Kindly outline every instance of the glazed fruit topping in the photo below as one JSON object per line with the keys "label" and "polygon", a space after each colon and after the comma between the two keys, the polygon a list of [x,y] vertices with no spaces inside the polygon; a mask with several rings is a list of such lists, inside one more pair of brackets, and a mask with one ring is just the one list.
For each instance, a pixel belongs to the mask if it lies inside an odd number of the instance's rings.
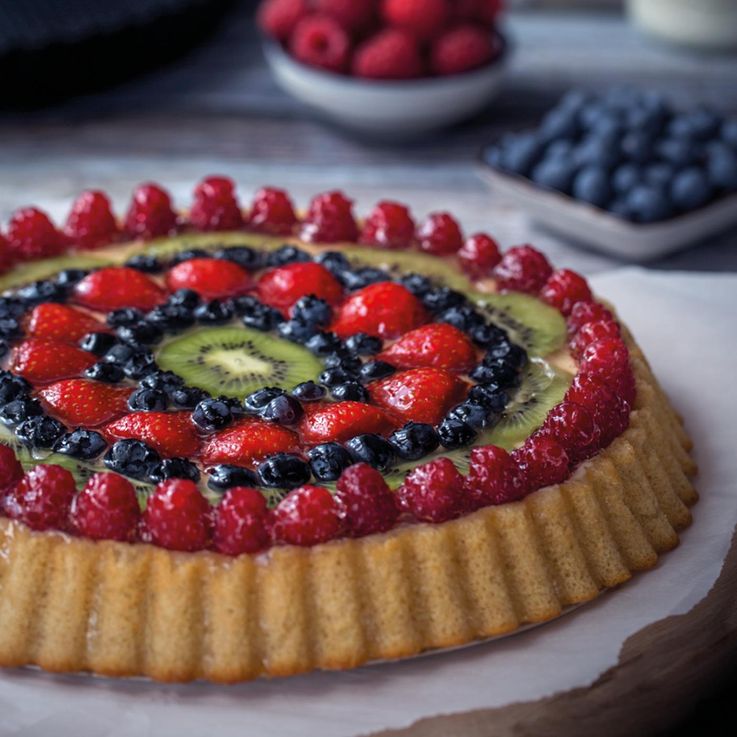
{"label": "glazed fruit topping", "polygon": [[137,187],[133,194],[130,206],[126,215],[124,227],[126,233],[129,237],[147,240],[172,234],[177,230],[177,216],[173,208],[170,196],[164,189],[154,183],[146,183]]}
{"label": "glazed fruit topping", "polygon": [[473,448],[470,457],[470,470],[465,482],[465,488],[469,499],[476,506],[497,505],[521,499],[527,491],[524,476],[514,459],[505,449],[492,445]]}
{"label": "glazed fruit topping", "polygon": [[112,212],[110,200],[105,193],[95,190],[84,192],[75,200],[66,222],[64,233],[68,240],[80,249],[92,249],[108,244],[115,239],[118,232],[118,227],[115,217]]}
{"label": "glazed fruit topping", "polygon": [[191,457],[199,450],[200,442],[190,418],[190,412],[137,411],[126,415],[103,426],[101,431],[109,440],[130,439],[142,441],[163,455],[172,456]]}
{"label": "glazed fruit topping", "polygon": [[380,472],[366,463],[357,463],[344,470],[338,480],[335,498],[343,524],[348,534],[354,538],[386,531],[393,527],[399,515],[399,510],[395,495],[389,488]]}
{"label": "glazed fruit topping", "polygon": [[134,487],[130,482],[118,474],[110,472],[101,472],[93,475],[75,498],[71,510],[71,522],[73,527],[79,534],[92,539],[106,539],[124,542],[132,541],[136,534],[141,514]]}
{"label": "glazed fruit topping", "polygon": [[68,516],[76,491],[74,479],[71,473],[60,466],[52,464],[37,465],[25,474],[5,499],[6,514],[11,518],[21,521],[34,530],[60,529],[64,530],[68,528]]}
{"label": "glazed fruit topping", "polygon": [[239,420],[229,427],[217,432],[206,439],[202,449],[201,457],[204,465],[221,464],[230,464],[244,466],[252,466],[268,456],[283,452],[289,453],[299,449],[298,436],[290,430],[259,419],[245,418]]}
{"label": "glazed fruit topping", "polygon": [[193,202],[189,215],[190,222],[201,231],[213,231],[236,230],[242,226],[243,218],[235,194],[235,185],[228,177],[212,176],[201,181],[195,189]]}
{"label": "glazed fruit topping", "polygon": [[270,538],[269,528],[270,518],[265,498],[257,489],[237,485],[226,492],[216,510],[213,529],[213,540],[215,549],[222,553],[235,556],[244,553],[255,553],[269,546]]}
{"label": "glazed fruit topping", "polygon": [[14,260],[23,261],[54,257],[60,254],[63,250],[65,245],[63,237],[45,213],[37,208],[30,207],[16,211],[11,217],[7,230],[7,240],[10,253]]}
{"label": "glazed fruit topping", "polygon": [[497,242],[487,234],[479,233],[468,238],[458,252],[459,263],[463,269],[472,279],[479,279],[491,276],[493,268],[501,261],[501,254]]}
{"label": "glazed fruit topping", "polygon": [[166,276],[166,284],[169,290],[174,292],[180,289],[188,289],[195,292],[204,299],[209,300],[220,299],[242,295],[248,290],[251,284],[251,279],[247,271],[235,263],[230,261],[211,258],[196,258],[191,260],[184,261],[171,268]]}
{"label": "glazed fruit topping", "polygon": [[356,401],[342,401],[333,403],[320,403],[305,407],[306,413],[299,426],[299,430],[303,441],[308,444],[318,444],[332,441],[344,442],[357,435],[368,433],[384,434],[390,432],[394,423],[390,416],[379,407]]}
{"label": "glazed fruit topping", "polygon": [[343,288],[336,278],[322,265],[311,262],[300,262],[286,265],[266,271],[259,279],[257,285],[258,296],[261,302],[286,314],[297,301],[308,295],[321,299],[330,305],[337,305],[343,295]]}
{"label": "glazed fruit topping", "polygon": [[402,509],[418,520],[437,523],[452,519],[460,515],[465,510],[466,496],[464,489],[464,478],[449,458],[439,458],[416,468],[408,474],[397,492],[398,500]]}
{"label": "glazed fruit topping", "polygon": [[289,235],[297,224],[297,219],[292,202],[288,195],[284,190],[266,187],[256,193],[248,218],[248,226],[254,230],[275,235]]}
{"label": "glazed fruit topping", "polygon": [[415,223],[407,207],[399,203],[387,201],[382,201],[376,205],[365,221],[360,237],[360,242],[368,245],[391,249],[399,249],[408,248],[413,242],[415,231]]}
{"label": "glazed fruit topping", "polygon": [[320,243],[351,242],[358,239],[359,232],[352,211],[353,201],[346,198],[340,191],[333,191],[318,195],[311,202],[306,216],[303,222],[300,236],[305,242]]}
{"label": "glazed fruit topping", "polygon": [[159,484],[150,496],[143,514],[144,539],[149,539],[153,543],[172,550],[189,551],[201,550],[209,545],[211,534],[211,512],[209,504],[191,480],[172,479]]}
{"label": "glazed fruit topping", "polygon": [[493,275],[500,290],[517,291],[536,295],[542,288],[553,273],[552,268],[545,255],[530,245],[524,245],[511,248],[504,253],[500,261],[494,269]]}
{"label": "glazed fruit topping", "polygon": [[574,305],[579,302],[586,302],[592,300],[592,294],[586,280],[575,272],[567,269],[563,269],[554,272],[548,279],[540,291],[540,298],[545,302],[556,308],[565,316],[570,315]]}
{"label": "glazed fruit topping", "polygon": [[33,383],[47,383],[62,379],[69,378],[81,375],[83,371],[95,363],[95,356],[76,347],[60,342],[37,338],[30,338],[15,346],[11,354],[9,369],[14,373]]}
{"label": "glazed fruit topping", "polygon": [[113,386],[85,379],[67,379],[47,386],[39,392],[39,396],[52,414],[65,424],[73,426],[96,427],[124,414],[127,410],[127,401],[133,390],[128,387]]}
{"label": "glazed fruit topping", "polygon": [[107,328],[95,318],[87,313],[70,306],[49,302],[35,306],[28,316],[25,331],[29,337],[76,343],[89,333],[105,332]]}
{"label": "glazed fruit topping", "polygon": [[125,308],[135,308],[149,311],[166,300],[166,293],[163,288],[143,273],[129,267],[108,267],[95,271],[84,278],[74,287],[74,300],[79,304],[90,309],[105,312]]}
{"label": "glazed fruit topping", "polygon": [[326,542],[338,536],[342,526],[338,506],[332,494],[326,488],[309,485],[305,485],[293,490],[279,503],[274,511],[271,531],[273,539],[278,542],[302,546],[311,546]]}
{"label": "glazed fruit topping", "polygon": [[463,237],[460,227],[455,219],[449,213],[432,213],[424,222],[419,229],[417,235],[420,249],[428,253],[439,256],[453,255],[463,246]]}
{"label": "glazed fruit topping", "polygon": [[464,332],[451,325],[443,323],[432,323],[406,333],[378,357],[400,369],[427,367],[439,368],[454,372],[465,373],[472,369],[477,362],[476,349]]}

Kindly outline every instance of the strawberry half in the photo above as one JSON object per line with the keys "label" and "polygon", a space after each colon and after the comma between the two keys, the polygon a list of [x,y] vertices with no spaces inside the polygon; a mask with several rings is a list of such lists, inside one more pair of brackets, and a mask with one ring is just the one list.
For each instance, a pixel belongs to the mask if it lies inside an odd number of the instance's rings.
{"label": "strawberry half", "polygon": [[333,403],[324,403],[308,407],[299,427],[303,441],[308,444],[316,444],[330,441],[343,442],[359,434],[370,433],[386,434],[394,428],[396,423],[380,408],[356,401],[345,401]]}
{"label": "strawberry half", "polygon": [[170,269],[166,277],[167,287],[172,291],[184,288],[193,290],[208,300],[239,296],[245,293],[251,285],[251,280],[247,271],[237,264],[230,261],[211,258],[195,258],[178,264]]}
{"label": "strawberry half", "polygon": [[451,407],[462,399],[467,388],[466,383],[454,375],[442,369],[432,368],[419,368],[402,372],[369,386],[370,395],[373,402],[407,421],[437,424]]}
{"label": "strawberry half", "polygon": [[259,299],[266,304],[280,310],[286,314],[291,307],[302,297],[308,295],[313,295],[333,305],[338,304],[342,298],[343,292],[342,286],[334,276],[322,265],[312,262],[300,262],[272,269],[263,274],[259,280],[257,287]]}
{"label": "strawberry half", "polygon": [[104,312],[129,307],[136,308],[147,311],[165,301],[167,295],[166,291],[146,275],[132,268],[124,267],[106,267],[93,272],[80,281],[75,287],[74,298],[77,303],[88,308]]}
{"label": "strawberry half", "polygon": [[205,465],[224,463],[245,466],[253,466],[268,456],[281,452],[294,452],[299,450],[298,436],[293,432],[283,427],[257,419],[246,418],[235,423],[230,427],[215,434],[208,438],[202,450],[201,459]]}
{"label": "strawberry half", "polygon": [[54,303],[44,303],[35,307],[28,316],[26,328],[26,334],[32,337],[67,342],[76,344],[85,334],[92,332],[107,332],[108,328],[102,323],[88,314],[70,306]]}
{"label": "strawberry half", "polygon": [[44,404],[55,417],[69,426],[94,427],[110,421],[128,412],[127,401],[133,390],[128,387],[121,387],[83,379],[69,379],[55,383],[40,391],[39,395]]}
{"label": "strawberry half", "polygon": [[9,370],[33,383],[47,383],[80,375],[84,370],[97,361],[96,357],[90,353],[73,346],[61,342],[38,338],[30,338],[20,343],[13,349],[10,360]]}
{"label": "strawberry half", "polygon": [[459,373],[464,373],[472,369],[478,361],[476,350],[469,338],[460,329],[445,323],[432,323],[413,330],[403,336],[387,350],[380,354],[379,358],[401,369],[428,367],[440,368]]}
{"label": "strawberry half", "polygon": [[200,440],[191,421],[189,412],[151,412],[142,411],[129,414],[103,426],[102,431],[106,438],[111,441],[122,439],[135,439],[143,441],[163,455],[169,457],[191,457],[199,451]]}
{"label": "strawberry half", "polygon": [[392,282],[380,282],[366,287],[358,291],[345,301],[338,311],[337,316],[330,329],[343,338],[361,332],[386,339],[396,338],[426,322],[428,317],[422,304],[407,288]]}

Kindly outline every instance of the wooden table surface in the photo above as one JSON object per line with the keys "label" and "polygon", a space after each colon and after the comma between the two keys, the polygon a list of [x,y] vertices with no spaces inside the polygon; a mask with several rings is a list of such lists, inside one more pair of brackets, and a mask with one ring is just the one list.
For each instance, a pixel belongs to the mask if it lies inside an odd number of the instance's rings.
{"label": "wooden table surface", "polygon": [[[82,187],[105,187],[122,207],[134,184],[144,179],[161,179],[184,204],[195,181],[211,171],[234,175],[246,197],[263,182],[288,186],[303,204],[314,191],[341,186],[356,198],[360,208],[367,208],[380,197],[391,196],[409,201],[418,215],[438,207],[456,211],[468,229],[486,229],[495,234],[504,246],[531,240],[549,251],[555,260],[591,273],[617,266],[613,259],[575,249],[559,239],[535,230],[521,212],[494,199],[476,173],[473,160],[480,146],[504,130],[531,125],[568,86],[580,85],[597,88],[611,84],[631,84],[662,89],[681,105],[702,102],[737,115],[737,58],[694,53],[659,44],[639,34],[615,11],[515,11],[507,23],[515,54],[502,96],[480,117],[464,125],[411,143],[390,144],[361,140],[321,124],[277,88],[264,65],[249,5],[240,6],[226,19],[216,36],[177,62],[111,90],[34,113],[0,115],[0,217],[5,218],[15,207],[32,202],[46,206],[58,217],[64,216],[70,200]],[[737,270],[737,230],[656,263],[657,267],[708,270]]]}

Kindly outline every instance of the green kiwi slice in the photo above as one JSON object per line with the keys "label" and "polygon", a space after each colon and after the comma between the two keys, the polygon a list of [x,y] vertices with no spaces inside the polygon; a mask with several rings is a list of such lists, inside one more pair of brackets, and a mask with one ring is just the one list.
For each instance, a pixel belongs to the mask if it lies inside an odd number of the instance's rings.
{"label": "green kiwi slice", "polygon": [[316,377],[322,369],[322,363],[303,347],[261,332],[241,327],[228,326],[224,327],[195,329],[174,338],[161,347],[156,356],[157,363],[162,369],[172,371],[182,377],[188,384],[205,390],[214,395],[224,395],[241,399],[256,389],[266,386],[289,388],[299,383]]}
{"label": "green kiwi slice", "polygon": [[182,251],[196,248],[208,251],[231,246],[248,246],[255,249],[264,250],[274,250],[293,238],[279,238],[262,234],[245,232],[221,232],[217,233],[188,233],[173,237],[153,240],[133,253],[142,253],[160,258],[170,257]]}
{"label": "green kiwi slice", "polygon": [[11,270],[0,277],[0,291],[18,287],[32,282],[46,279],[63,270],[70,269],[91,269],[109,265],[112,261],[104,257],[100,257],[84,254],[75,254],[61,257],[19,264]]}

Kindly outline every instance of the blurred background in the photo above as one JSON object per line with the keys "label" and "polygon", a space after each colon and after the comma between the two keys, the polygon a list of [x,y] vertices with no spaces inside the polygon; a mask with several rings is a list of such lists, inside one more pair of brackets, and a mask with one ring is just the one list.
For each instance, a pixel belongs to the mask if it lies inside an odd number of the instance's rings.
{"label": "blurred background", "polygon": [[[234,177],[244,202],[264,183],[288,188],[302,207],[315,192],[341,187],[357,201],[358,213],[364,213],[379,199],[392,198],[408,202],[417,216],[445,208],[457,215],[468,232],[487,230],[505,247],[529,241],[549,252],[553,260],[589,274],[620,266],[622,259],[584,248],[537,225],[518,202],[497,196],[479,175],[478,152],[503,134],[535,126],[560,97],[572,88],[598,91],[624,86],[664,94],[678,109],[706,105],[720,115],[737,117],[737,2],[733,0],[547,0],[510,2],[492,24],[507,44],[494,50],[494,73],[481,84],[488,93],[466,119],[434,130],[358,131],[304,102],[332,75],[305,69],[289,83],[290,56],[273,43],[267,60],[256,20],[256,0],[23,0],[0,0],[0,221],[6,222],[14,208],[36,203],[62,222],[74,197],[85,188],[105,189],[122,212],[136,183],[155,179],[170,189],[180,206],[186,206],[195,183],[210,172]],[[692,247],[650,262],[652,268],[737,271],[737,227],[725,225],[720,234],[696,240]],[[734,735],[737,717],[734,688],[701,704],[679,734]],[[346,88],[345,109],[363,103]],[[352,84],[353,78],[346,75],[338,82]],[[447,84],[451,77],[426,83]]]}

